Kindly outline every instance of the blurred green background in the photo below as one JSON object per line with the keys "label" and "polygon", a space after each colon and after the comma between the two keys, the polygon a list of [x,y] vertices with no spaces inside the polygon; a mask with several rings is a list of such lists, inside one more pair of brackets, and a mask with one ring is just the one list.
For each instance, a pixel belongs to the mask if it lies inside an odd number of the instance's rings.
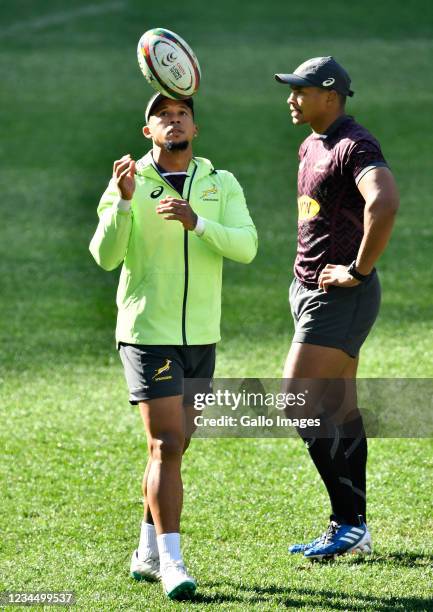
{"label": "blurred green background", "polygon": [[[292,127],[285,102],[290,90],[275,82],[272,74],[291,70],[308,57],[331,54],[350,71],[355,96],[347,109],[378,138],[401,190],[401,207],[393,239],[379,266],[384,293],[381,315],[361,354],[361,377],[432,377],[432,129],[433,4],[425,0],[348,3],[336,0],[298,4],[280,1],[152,3],[117,0],[68,2],[19,0],[1,5],[0,46],[1,189],[0,266],[0,382],[3,501],[0,548],[4,569],[4,589],[31,587],[73,588],[82,595],[83,609],[166,609],[158,588],[148,592],[126,580],[128,556],[137,536],[140,498],[139,481],[145,458],[144,437],[136,414],[128,407],[122,371],[114,347],[116,274],[99,270],[86,249],[97,223],[96,206],[110,176],[112,160],[127,152],[139,158],[148,148],[141,134],[144,106],[152,92],[138,69],[135,46],[142,32],[157,25],[176,31],[190,43],[200,60],[204,79],[196,101],[200,134],[194,153],[211,159],[217,167],[230,169],[242,183],[259,233],[260,250],[252,266],[225,263],[222,334],[217,363],[217,376],[279,377],[293,330],[286,301],[296,241],[296,194],[297,148],[309,129]],[[184,465],[187,496],[184,524],[186,543],[205,594],[197,605],[236,609],[273,609],[281,605],[311,609],[427,610],[432,557],[425,552],[424,533],[432,526],[425,483],[431,480],[431,441],[374,441],[371,446],[372,512],[385,560],[367,568],[349,564],[301,574],[303,562],[286,558],[286,540],[308,536],[326,514],[326,500],[300,441],[235,441],[199,441]],[[225,585],[217,583],[223,573],[230,578]],[[234,470],[240,460],[245,474]]]}

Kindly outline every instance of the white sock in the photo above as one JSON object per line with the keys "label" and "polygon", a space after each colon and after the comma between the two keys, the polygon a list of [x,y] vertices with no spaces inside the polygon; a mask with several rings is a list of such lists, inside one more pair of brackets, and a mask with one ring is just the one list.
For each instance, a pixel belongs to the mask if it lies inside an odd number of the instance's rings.
{"label": "white sock", "polygon": [[147,523],[143,520],[141,524],[141,530],[139,543],[138,548],[138,555],[139,559],[143,560],[149,557],[158,558],[158,547],[157,543],[155,525]]}
{"label": "white sock", "polygon": [[180,533],[168,533],[166,534],[162,534],[157,536],[157,543],[159,552],[160,560],[160,566],[162,570],[166,564],[172,561],[182,561],[182,557],[180,547]]}

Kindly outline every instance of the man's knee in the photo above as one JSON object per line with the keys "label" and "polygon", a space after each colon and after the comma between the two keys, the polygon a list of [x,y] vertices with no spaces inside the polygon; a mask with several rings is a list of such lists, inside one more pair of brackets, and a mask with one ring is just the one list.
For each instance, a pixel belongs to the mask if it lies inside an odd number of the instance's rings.
{"label": "man's knee", "polygon": [[165,432],[151,439],[150,444],[150,451],[152,459],[163,462],[166,461],[177,461],[181,458],[184,451],[185,437],[169,432]]}

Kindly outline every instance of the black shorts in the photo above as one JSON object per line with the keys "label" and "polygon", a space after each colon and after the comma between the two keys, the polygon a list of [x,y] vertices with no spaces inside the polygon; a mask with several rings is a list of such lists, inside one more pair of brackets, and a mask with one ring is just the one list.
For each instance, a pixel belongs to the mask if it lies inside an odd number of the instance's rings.
{"label": "black shorts", "polygon": [[344,287],[330,286],[327,292],[317,288],[313,289],[305,287],[296,277],[292,282],[289,293],[290,304],[295,326],[293,342],[311,344],[338,348],[346,352],[352,357],[356,357],[375,321],[379,311],[381,293],[379,279],[375,270],[367,280],[353,287]]}
{"label": "black shorts", "polygon": [[[120,342],[118,347],[120,357],[124,367],[125,376],[129,391],[129,402],[134,405],[141,401],[145,401],[165,397],[180,395],[184,395],[184,404],[192,403],[194,394],[198,392],[204,393],[209,392],[215,367],[215,344],[205,345],[185,346],[145,345],[129,344]],[[195,383],[189,379],[200,379]]]}

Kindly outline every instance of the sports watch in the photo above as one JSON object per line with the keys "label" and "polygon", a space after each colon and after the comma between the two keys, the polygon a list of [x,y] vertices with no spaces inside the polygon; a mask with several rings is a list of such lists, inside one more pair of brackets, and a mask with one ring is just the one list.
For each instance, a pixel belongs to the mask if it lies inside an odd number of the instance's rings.
{"label": "sports watch", "polygon": [[356,268],[356,260],[354,260],[349,266],[347,270],[348,274],[349,274],[354,278],[360,282],[362,283],[363,282],[369,277],[371,273],[366,275],[361,274]]}

